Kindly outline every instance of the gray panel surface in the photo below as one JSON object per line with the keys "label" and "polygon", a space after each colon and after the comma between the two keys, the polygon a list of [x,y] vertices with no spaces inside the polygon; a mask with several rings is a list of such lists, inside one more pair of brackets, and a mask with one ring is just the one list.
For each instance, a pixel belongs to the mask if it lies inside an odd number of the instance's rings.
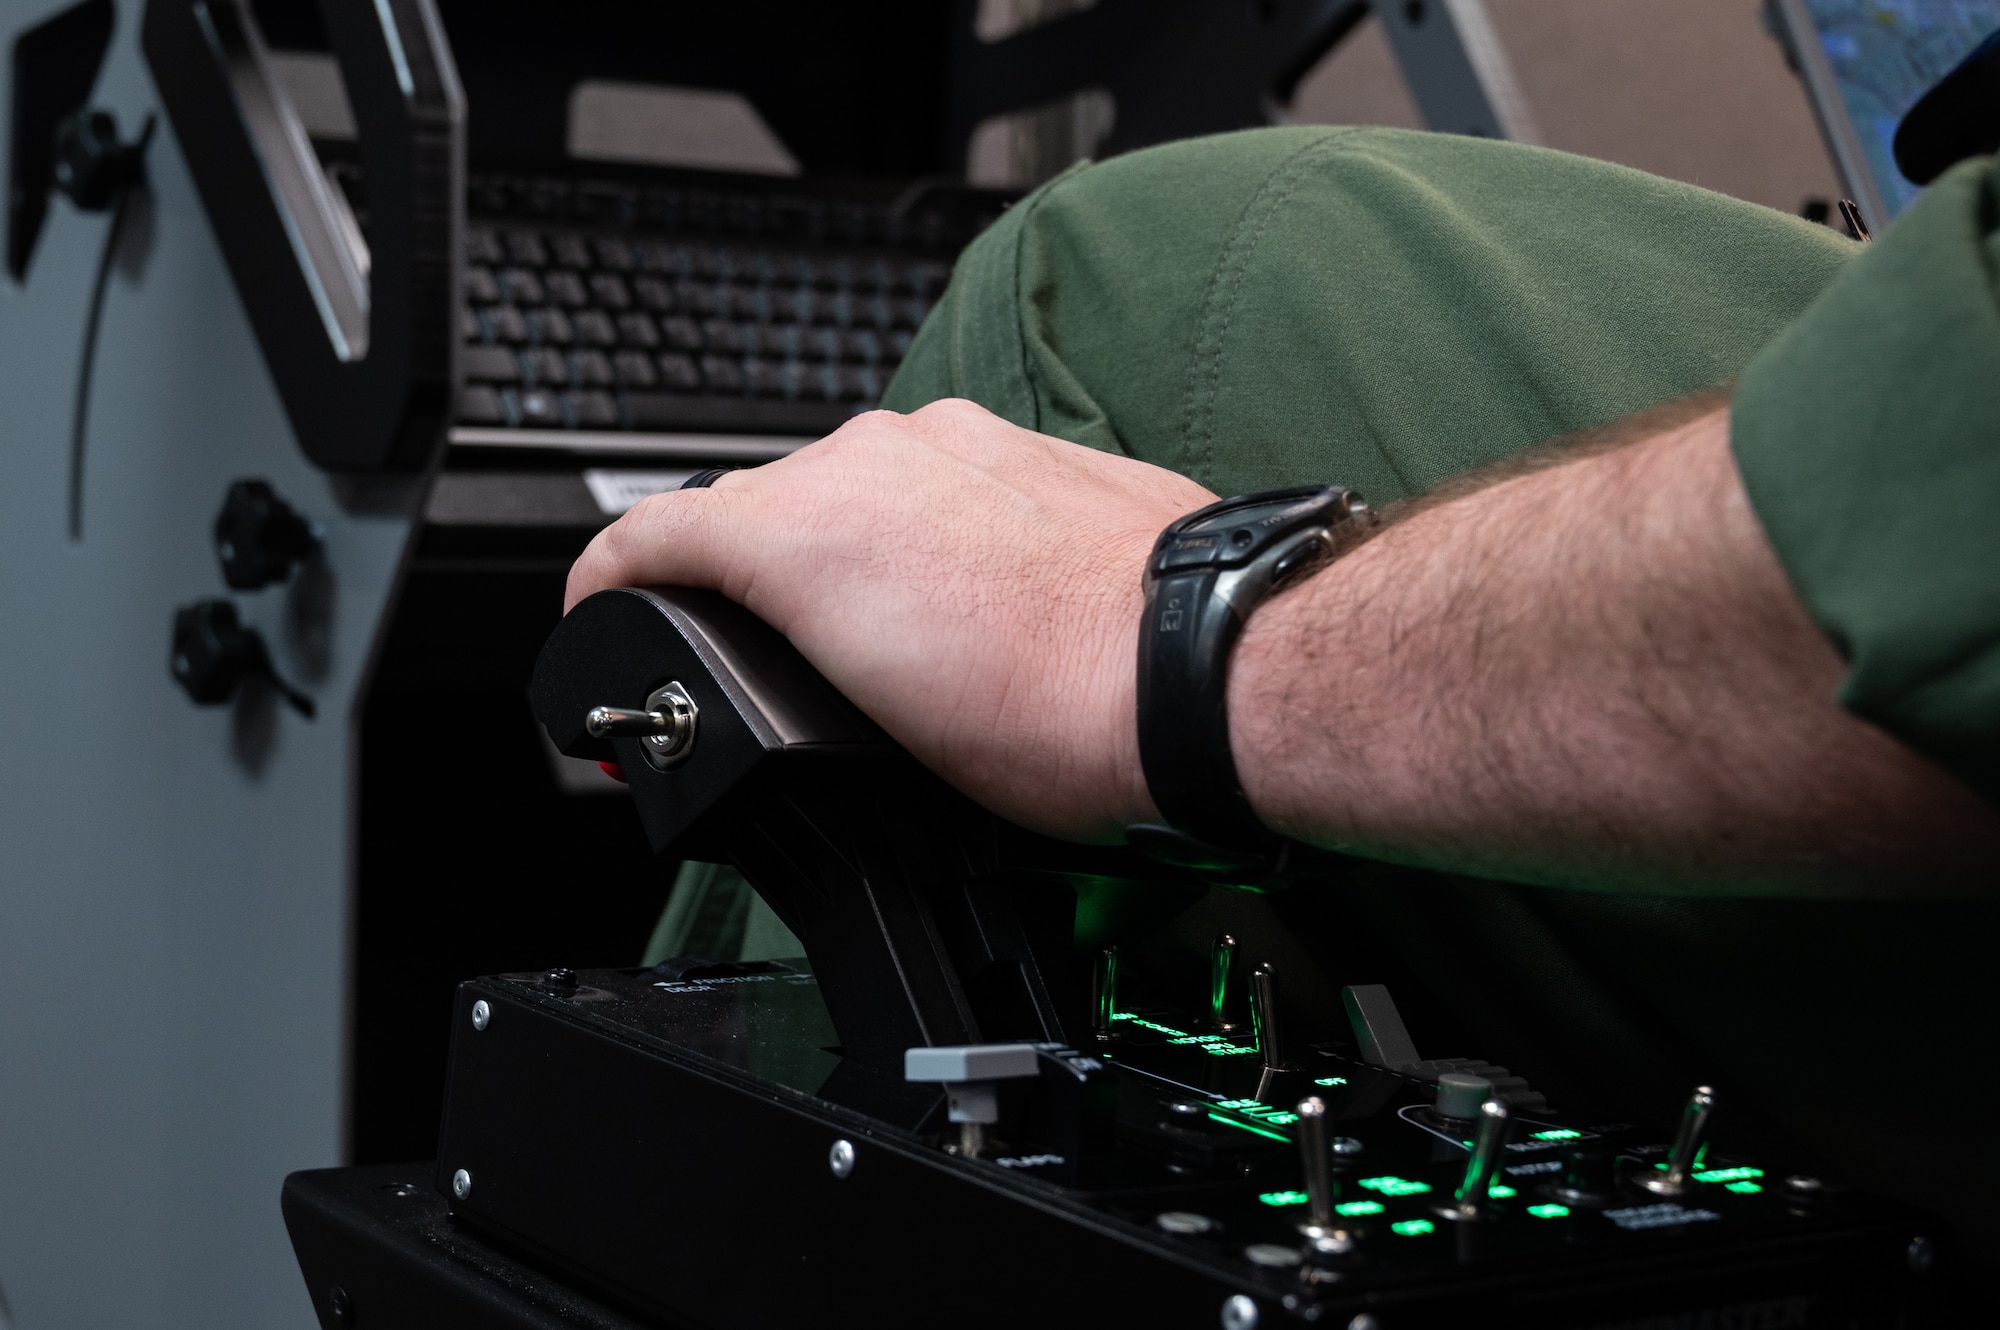
{"label": "gray panel surface", "polygon": [[[310,1326],[315,1323],[278,1212],[284,1174],[340,1160],[355,701],[408,535],[417,486],[406,482],[342,496],[300,454],[164,117],[148,159],[152,196],[135,216],[106,297],[86,460],[82,542],[64,532],[70,420],[89,284],[108,221],[56,201],[24,286],[0,280],[0,795],[0,1281],[19,1328]],[[262,476],[326,531],[326,569],[316,596],[281,586],[235,598],[271,643],[280,670],[319,700],[311,723],[276,705],[196,708],[168,677],[168,636],[175,606],[224,592],[209,529],[229,481]],[[158,104],[135,42],[140,6],[125,3],[96,97],[130,133]],[[59,6],[0,0],[6,41]]]}

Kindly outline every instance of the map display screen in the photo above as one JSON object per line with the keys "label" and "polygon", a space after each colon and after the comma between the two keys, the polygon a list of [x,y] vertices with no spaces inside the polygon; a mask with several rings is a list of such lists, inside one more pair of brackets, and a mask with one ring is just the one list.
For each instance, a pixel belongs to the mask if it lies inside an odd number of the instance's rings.
{"label": "map display screen", "polygon": [[1805,0],[1807,10],[1889,215],[1899,213],[1922,192],[1896,168],[1891,145],[1899,120],[1918,98],[2000,25],[2000,0]]}

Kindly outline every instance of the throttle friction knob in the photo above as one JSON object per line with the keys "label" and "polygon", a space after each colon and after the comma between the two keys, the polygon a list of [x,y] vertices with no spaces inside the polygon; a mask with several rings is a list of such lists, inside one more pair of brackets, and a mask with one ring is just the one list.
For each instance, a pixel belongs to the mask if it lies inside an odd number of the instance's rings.
{"label": "throttle friction knob", "polygon": [[265,480],[243,479],[231,483],[214,526],[215,547],[226,584],[234,590],[248,591],[285,581],[296,567],[320,549],[322,532],[290,507]]}

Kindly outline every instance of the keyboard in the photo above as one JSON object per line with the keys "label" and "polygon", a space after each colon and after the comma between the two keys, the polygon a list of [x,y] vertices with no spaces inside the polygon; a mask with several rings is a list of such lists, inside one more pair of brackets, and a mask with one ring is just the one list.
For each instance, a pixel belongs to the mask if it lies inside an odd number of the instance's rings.
{"label": "keyboard", "polygon": [[465,378],[451,440],[457,447],[552,447],[572,451],[644,451],[647,437],[712,433],[818,437],[876,403],[944,286],[958,251],[1005,207],[1006,196],[951,185],[873,186],[647,171],[620,176],[474,170],[469,179],[462,364]]}

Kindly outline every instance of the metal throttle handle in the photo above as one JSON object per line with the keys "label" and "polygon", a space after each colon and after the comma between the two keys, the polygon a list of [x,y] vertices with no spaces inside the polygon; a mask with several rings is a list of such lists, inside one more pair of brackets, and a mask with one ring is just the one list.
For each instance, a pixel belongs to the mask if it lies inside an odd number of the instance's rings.
{"label": "metal throttle handle", "polygon": [[1706,1152],[1708,1132],[1716,1101],[1714,1089],[1701,1085],[1694,1090],[1686,1106],[1664,1170],[1645,1170],[1636,1179],[1639,1186],[1658,1195],[1679,1196],[1690,1190],[1693,1184],[1692,1174],[1701,1167]]}

